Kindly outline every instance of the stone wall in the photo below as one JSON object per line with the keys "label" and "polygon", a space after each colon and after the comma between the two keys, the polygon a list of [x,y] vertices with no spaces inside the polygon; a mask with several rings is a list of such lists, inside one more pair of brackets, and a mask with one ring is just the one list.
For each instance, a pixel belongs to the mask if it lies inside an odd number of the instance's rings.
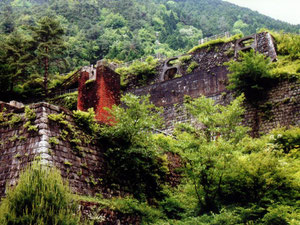
{"label": "stone wall", "polygon": [[92,71],[90,67],[85,67],[82,69],[78,83],[79,83],[78,90],[78,105],[77,107],[79,110],[86,111],[90,108],[93,108],[95,112],[97,120],[104,123],[108,123],[111,122],[110,115],[104,108],[111,108],[114,104],[118,105],[120,101],[120,76],[117,74],[107,66],[103,65],[100,60],[97,64],[97,69]]}
{"label": "stone wall", "polygon": [[244,119],[246,125],[252,128],[252,136],[257,136],[261,134],[267,133],[273,129],[282,126],[294,126],[292,125],[300,126],[300,82],[296,80],[292,81],[286,80],[280,82],[270,90],[267,93],[264,100],[260,101],[254,106],[251,104],[245,104],[246,111]]}
{"label": "stone wall", "polygon": [[[276,45],[271,35],[265,31],[263,33],[255,34],[233,42],[221,43],[205,48],[199,49],[190,54],[191,58],[188,63],[195,62],[199,65],[189,74],[186,72],[189,64],[182,64],[179,69],[182,77],[164,80],[164,74],[158,74],[155,79],[155,83],[147,86],[131,89],[127,91],[136,95],[145,95],[149,94],[151,100],[156,106],[160,106],[164,108],[164,116],[166,123],[163,132],[171,133],[175,123],[190,120],[191,118],[184,110],[183,103],[185,95],[196,98],[202,95],[212,98],[219,104],[228,104],[233,98],[226,88],[228,80],[227,76],[228,72],[227,68],[224,64],[238,55],[239,50],[246,51],[252,48],[259,52],[268,56],[274,61],[277,57],[276,52]],[[245,125],[252,127],[252,135],[256,136],[261,133],[265,133],[278,126],[286,126],[295,124],[299,124],[299,83],[296,81],[281,81],[269,91],[265,99],[258,102],[256,107],[246,102]]]}
{"label": "stone wall", "polygon": [[[12,112],[16,115],[21,116],[22,120],[12,126],[0,126],[0,133],[1,142],[0,155],[0,197],[5,194],[6,185],[15,185],[20,172],[29,163],[38,157],[43,164],[53,165],[59,169],[63,178],[67,178],[71,188],[74,192],[84,194],[91,194],[101,189],[99,179],[102,175],[104,170],[103,153],[92,140],[90,143],[85,142],[86,134],[80,129],[76,125],[73,120],[70,112],[60,107],[44,103],[37,103],[29,106],[36,112],[36,118],[32,125],[37,126],[37,131],[30,131],[23,126],[27,120],[24,115],[24,108],[18,109],[12,109],[6,113]],[[76,144],[72,143],[70,138],[63,139],[62,135],[65,129],[61,124],[48,119],[48,115],[53,114],[59,114],[64,112],[66,123],[71,124],[76,130],[82,138],[81,142]],[[55,138],[59,143],[52,143]]]}
{"label": "stone wall", "polygon": [[[300,126],[300,83],[295,80],[285,80],[279,82],[266,93],[265,99],[259,101],[254,105],[245,101],[244,106],[246,110],[244,117],[244,125],[251,127],[251,135],[255,137],[267,133],[273,129],[282,126]],[[163,116],[165,120],[165,125],[162,131],[168,134],[171,134],[176,123],[192,121],[193,119],[185,110],[183,104],[183,98],[177,98],[177,102],[175,101],[171,104],[162,104],[159,97],[157,101],[151,94],[151,98],[157,106],[162,106],[164,110]],[[221,91],[212,92],[208,95],[203,92],[199,92],[199,97],[201,94],[213,99],[216,103],[225,105],[230,103],[234,99],[232,93],[231,93],[225,89]],[[146,94],[149,89],[142,89],[143,91],[133,93],[140,95]],[[176,82],[176,78],[175,80],[167,82]],[[185,87],[183,89],[187,90],[189,88]],[[168,86],[172,88],[172,85]]]}

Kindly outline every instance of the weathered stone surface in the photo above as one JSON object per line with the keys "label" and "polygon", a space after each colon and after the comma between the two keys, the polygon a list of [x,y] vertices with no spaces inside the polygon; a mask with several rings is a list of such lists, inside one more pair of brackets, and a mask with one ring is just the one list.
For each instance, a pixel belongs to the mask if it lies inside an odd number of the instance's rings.
{"label": "weathered stone surface", "polygon": [[[98,179],[103,175],[103,151],[92,144],[87,145],[83,144],[79,144],[80,148],[84,149],[84,156],[78,156],[70,144],[68,140],[61,140],[60,136],[62,128],[57,124],[48,120],[49,113],[59,113],[63,110],[59,107],[54,106],[47,103],[38,103],[29,106],[35,110],[37,117],[33,125],[37,125],[39,130],[36,132],[30,132],[23,128],[24,121],[18,124],[18,126],[12,128],[6,127],[0,127],[0,134],[1,141],[0,150],[0,197],[5,194],[6,185],[15,185],[17,181],[19,174],[29,163],[33,161],[35,157],[39,156],[43,164],[53,165],[59,169],[62,173],[63,178],[67,178],[71,187],[74,192],[85,194],[92,194],[96,191],[101,189]],[[71,114],[67,111],[64,112],[67,114],[66,119],[69,123],[74,124]],[[59,141],[58,145],[51,145],[49,139],[56,137]],[[21,114],[24,113],[24,108],[20,111],[14,111],[16,108],[9,108],[12,112]],[[93,184],[91,180],[93,177]]]}
{"label": "weathered stone surface", "polygon": [[90,79],[91,76],[89,71],[85,70],[86,69],[82,70],[79,80],[78,95],[78,104],[77,106],[79,110],[86,111],[90,108],[93,108],[95,112],[97,120],[104,123],[109,123],[111,120],[110,115],[104,108],[106,107],[111,108],[114,104],[119,104],[120,98],[120,76],[108,67],[101,64],[97,66],[95,79]]}

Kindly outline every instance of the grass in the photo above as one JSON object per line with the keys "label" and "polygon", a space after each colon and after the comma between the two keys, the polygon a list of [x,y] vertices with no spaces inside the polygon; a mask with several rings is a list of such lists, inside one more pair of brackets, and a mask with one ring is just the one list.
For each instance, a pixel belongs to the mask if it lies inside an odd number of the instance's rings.
{"label": "grass", "polygon": [[239,39],[243,37],[242,36],[241,34],[236,34],[238,35],[235,35],[229,38],[221,38],[209,41],[205,43],[194,47],[190,50],[188,52],[189,54],[201,49],[210,47],[218,44],[231,42]]}

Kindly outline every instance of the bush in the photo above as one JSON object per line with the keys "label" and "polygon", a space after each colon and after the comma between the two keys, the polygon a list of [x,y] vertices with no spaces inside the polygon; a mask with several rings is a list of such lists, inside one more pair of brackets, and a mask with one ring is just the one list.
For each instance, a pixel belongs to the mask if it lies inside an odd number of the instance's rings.
{"label": "bush", "polygon": [[268,212],[262,219],[265,225],[290,225],[288,224],[294,225],[295,223],[295,225],[300,223],[300,218],[299,209],[297,210],[294,208],[290,206],[282,205],[275,205],[273,206],[268,208]]}
{"label": "bush", "polygon": [[83,111],[77,110],[78,111],[73,111],[73,116],[76,124],[80,127],[87,131],[88,133],[92,135],[97,133],[99,129],[99,126],[96,121],[95,117],[95,113],[93,108],[89,108],[87,113]]}
{"label": "bush", "polygon": [[278,34],[275,34],[275,38],[278,44],[277,47],[278,54],[283,55],[289,55],[293,60],[298,59],[300,59],[300,36],[296,34],[290,34],[292,33],[287,34],[282,33]]}
{"label": "bush", "polygon": [[249,52],[243,53],[242,51],[238,61],[231,60],[230,62],[225,63],[225,65],[229,66],[228,69],[231,72],[228,74],[229,80],[229,84],[228,89],[236,91],[238,95],[239,94],[244,93],[246,98],[249,100],[256,100],[256,98],[262,97],[263,91],[269,87],[273,77],[270,72],[271,67],[272,67],[270,59],[261,54],[255,52],[252,50]]}
{"label": "bush", "polygon": [[66,108],[70,110],[76,110],[77,108],[77,106],[78,92],[72,92],[74,93],[69,93],[59,96],[56,97],[49,100],[50,103],[54,104],[59,105]]}
{"label": "bush", "polygon": [[140,199],[161,198],[162,185],[164,181],[165,172],[163,163],[155,149],[154,140],[152,133],[154,129],[158,127],[161,123],[161,119],[158,113],[159,109],[150,103],[149,96],[138,97],[131,94],[127,94],[121,98],[123,107],[115,106],[111,109],[107,109],[115,120],[117,122],[112,126],[104,126],[100,128],[100,134],[101,142],[111,147],[105,152],[106,160],[108,165],[107,172],[108,176],[106,181],[108,185],[114,184],[119,188],[125,191],[133,194],[136,198]]}
{"label": "bush", "polygon": [[15,188],[9,189],[6,197],[2,202],[0,206],[0,224],[4,225],[8,224],[12,225],[35,224],[39,224],[58,225],[63,224],[67,225],[78,224],[80,219],[77,210],[77,206],[72,198],[69,188],[63,181],[59,173],[56,169],[46,167],[35,161],[27,170],[20,175],[19,183]]}
{"label": "bush", "polygon": [[120,74],[121,76],[121,85],[125,86],[131,79],[137,79],[139,82],[139,84],[145,84],[148,80],[150,78],[154,75],[156,74],[156,68],[158,64],[158,60],[153,58],[152,56],[149,56],[146,60],[145,62],[138,61],[138,60],[133,62],[129,67],[123,67],[116,69],[116,72]]}
{"label": "bush", "polygon": [[271,136],[272,138],[271,142],[275,144],[276,144],[276,149],[281,149],[285,152],[283,153],[290,153],[291,151],[298,152],[300,149],[300,128],[298,127],[294,127],[290,129],[282,128],[276,129],[271,132]]}

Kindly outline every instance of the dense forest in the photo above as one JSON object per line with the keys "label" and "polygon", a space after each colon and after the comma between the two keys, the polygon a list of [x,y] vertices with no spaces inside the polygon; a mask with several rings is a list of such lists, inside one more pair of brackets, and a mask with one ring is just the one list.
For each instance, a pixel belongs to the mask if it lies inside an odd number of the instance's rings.
{"label": "dense forest", "polygon": [[126,0],[122,1],[90,0],[73,1],[69,0],[2,0],[0,4],[0,84],[2,93],[10,92],[9,97],[23,100],[35,96],[41,96],[41,89],[56,87],[64,77],[58,75],[73,71],[84,65],[94,64],[98,60],[104,58],[116,61],[129,61],[151,55],[156,55],[172,56],[181,54],[198,44],[199,39],[224,32],[249,34],[254,33],[263,28],[298,33],[300,27],[275,20],[245,8],[217,0],[203,0],[199,1],[191,0],[179,1],[151,0]]}

